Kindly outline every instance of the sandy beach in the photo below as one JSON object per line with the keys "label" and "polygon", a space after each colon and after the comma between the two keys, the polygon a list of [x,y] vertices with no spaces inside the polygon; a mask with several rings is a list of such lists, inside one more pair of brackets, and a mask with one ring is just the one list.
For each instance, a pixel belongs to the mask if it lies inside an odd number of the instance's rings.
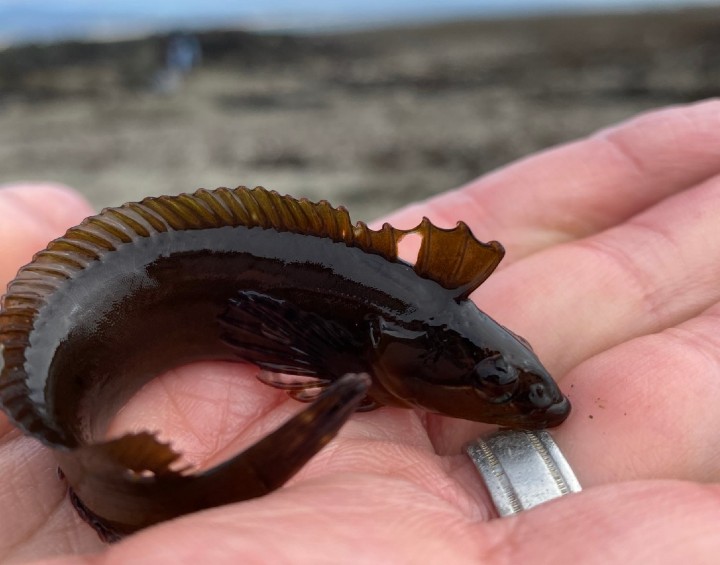
{"label": "sandy beach", "polygon": [[0,52],[0,183],[21,180],[55,180],[79,188],[98,208],[153,194],[186,192],[199,187],[262,185],[283,192],[346,205],[355,219],[373,219],[403,204],[454,187],[527,154],[585,135],[650,108],[700,99],[720,93],[720,42],[717,38],[720,9],[681,12],[445,23],[428,26],[328,35],[256,35],[233,30],[198,33],[204,61],[172,90],[164,80],[165,36],[110,43],[65,43],[48,46],[25,46]]}

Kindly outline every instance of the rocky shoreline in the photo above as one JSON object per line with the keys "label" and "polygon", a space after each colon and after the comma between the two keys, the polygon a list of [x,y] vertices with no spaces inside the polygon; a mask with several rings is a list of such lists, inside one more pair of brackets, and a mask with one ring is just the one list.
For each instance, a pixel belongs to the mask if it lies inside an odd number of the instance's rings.
{"label": "rocky shoreline", "polygon": [[65,43],[47,46],[24,46],[0,52],[0,183],[26,179],[58,180],[77,187],[99,208],[151,194],[185,192],[200,187],[257,185],[347,205],[357,219],[371,219],[401,205],[453,187],[522,156],[583,135],[650,108],[700,99],[720,94],[720,8],[678,12],[446,23],[430,26],[334,35],[258,35],[235,30],[197,33],[204,61],[173,89],[162,87],[166,36],[111,43]]}

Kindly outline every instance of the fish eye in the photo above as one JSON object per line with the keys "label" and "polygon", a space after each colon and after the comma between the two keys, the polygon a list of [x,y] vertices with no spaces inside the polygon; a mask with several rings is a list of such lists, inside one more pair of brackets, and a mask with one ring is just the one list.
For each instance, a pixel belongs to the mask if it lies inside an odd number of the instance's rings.
{"label": "fish eye", "polygon": [[471,379],[476,391],[483,395],[489,401],[495,403],[500,403],[505,402],[511,398],[517,387],[518,381],[518,372],[516,368],[508,364],[501,355],[495,355],[484,359],[476,364],[471,373]]}

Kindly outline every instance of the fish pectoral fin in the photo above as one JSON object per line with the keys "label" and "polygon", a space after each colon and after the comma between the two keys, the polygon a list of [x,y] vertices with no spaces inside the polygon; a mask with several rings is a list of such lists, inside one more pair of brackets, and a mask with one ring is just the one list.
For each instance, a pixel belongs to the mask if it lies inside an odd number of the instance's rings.
{"label": "fish pectoral fin", "polygon": [[314,376],[298,375],[292,375],[284,373],[279,373],[263,370],[256,376],[262,383],[272,387],[287,391],[290,393],[309,391],[316,389],[325,389],[332,381],[328,379],[322,379]]}
{"label": "fish pectoral fin", "polygon": [[[339,323],[314,313],[302,310],[291,302],[253,291],[242,291],[230,301],[227,310],[218,318],[222,328],[221,337],[235,352],[238,356],[272,373],[288,373],[294,375],[319,378],[324,385],[346,373],[363,372],[357,353],[361,347],[356,338]],[[299,388],[294,384],[285,385],[273,378],[261,381],[288,390]]]}
{"label": "fish pectoral fin", "polygon": [[291,375],[284,373],[276,373],[265,370],[263,370],[256,376],[262,383],[287,392],[290,397],[301,402],[311,402],[316,398],[331,384],[332,380],[303,375]]}
{"label": "fish pectoral fin", "polygon": [[[258,374],[257,378],[264,384],[286,391],[290,397],[297,401],[306,403],[315,401],[321,395],[326,391],[333,381],[314,377],[290,375],[282,373],[274,373],[263,370]],[[359,404],[356,411],[361,412],[371,411],[381,407],[381,404],[375,400],[368,394]],[[365,374],[369,380],[370,375]]]}

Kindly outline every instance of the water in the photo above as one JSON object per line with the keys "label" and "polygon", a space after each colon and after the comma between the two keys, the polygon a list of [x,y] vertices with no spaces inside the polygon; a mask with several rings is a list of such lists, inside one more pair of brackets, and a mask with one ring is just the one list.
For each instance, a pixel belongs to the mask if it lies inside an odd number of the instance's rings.
{"label": "water", "polygon": [[674,8],[696,6],[720,5],[720,0],[427,0],[420,2],[416,0],[313,0],[245,0],[232,2],[216,0],[107,0],[100,2],[93,0],[0,0],[0,44],[30,41],[48,41],[66,38],[106,38],[122,36],[135,36],[153,32],[181,28],[216,27],[237,27],[261,30],[279,29],[300,31],[311,30],[344,29],[467,17],[477,18],[535,14],[552,12],[621,10],[649,8]]}

